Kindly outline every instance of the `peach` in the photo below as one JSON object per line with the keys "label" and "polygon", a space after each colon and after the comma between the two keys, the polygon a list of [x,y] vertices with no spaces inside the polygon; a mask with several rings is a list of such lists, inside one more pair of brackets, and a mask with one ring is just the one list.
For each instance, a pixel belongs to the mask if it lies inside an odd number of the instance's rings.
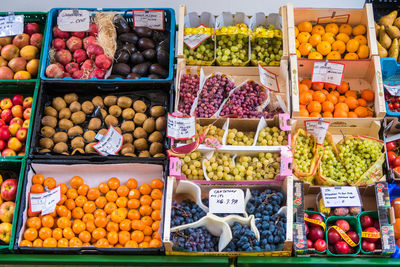
{"label": "peach", "polygon": [[29,61],[26,66],[26,70],[33,76],[36,76],[38,72],[39,64],[39,59],[33,59]]}
{"label": "peach", "polygon": [[19,71],[15,73],[14,78],[15,79],[31,79],[31,74],[29,72],[25,71]]}
{"label": "peach", "polygon": [[1,67],[0,68],[0,79],[13,79],[14,73],[11,69],[5,66]]}
{"label": "peach", "polygon": [[28,61],[37,57],[39,52],[38,48],[32,45],[28,45],[24,47],[23,47],[20,52],[21,57],[25,58]]}
{"label": "peach", "polygon": [[9,61],[10,60],[13,58],[18,57],[19,55],[20,50],[19,49],[17,46],[10,44],[6,45],[1,49],[1,56],[5,59]]}
{"label": "peach", "polygon": [[11,59],[8,63],[8,67],[12,69],[15,72],[21,71],[25,70],[27,62],[26,61],[23,57],[18,57]]}

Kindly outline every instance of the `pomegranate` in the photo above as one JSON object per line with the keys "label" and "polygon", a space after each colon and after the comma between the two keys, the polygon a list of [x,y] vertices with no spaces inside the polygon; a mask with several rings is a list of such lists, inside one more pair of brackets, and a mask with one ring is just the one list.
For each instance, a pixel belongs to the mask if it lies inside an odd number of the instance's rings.
{"label": "pomegranate", "polygon": [[76,70],[78,71],[74,71],[72,74],[72,78],[77,79],[81,79],[83,75],[83,71],[81,70]]}
{"label": "pomegranate", "polygon": [[87,49],[89,45],[94,44],[98,44],[98,43],[95,37],[93,36],[89,36],[83,39],[83,46],[85,50]]}
{"label": "pomegranate", "polygon": [[93,60],[89,59],[85,60],[81,66],[81,70],[84,71],[85,71],[92,72],[90,71],[94,68],[94,64]]}
{"label": "pomegranate", "polygon": [[88,32],[89,36],[95,36],[93,37],[97,36],[98,32],[98,26],[94,23],[90,23],[89,32],[89,34]]}
{"label": "pomegranate", "polygon": [[70,62],[71,62],[72,58],[71,52],[65,49],[63,49],[56,52],[55,57],[56,61],[60,63],[65,66],[67,64]]}
{"label": "pomegranate", "polygon": [[1,67],[0,68],[0,79],[13,79],[14,73],[11,69],[5,66]]}
{"label": "pomegranate", "polygon": [[63,78],[70,77],[71,77],[71,74],[66,72],[63,73]]}
{"label": "pomegranate", "polygon": [[65,70],[64,65],[60,64],[62,63],[56,62],[55,64],[59,66],[59,68],[63,70],[64,72]]}
{"label": "pomegranate", "polygon": [[67,40],[66,44],[68,48],[72,53],[77,50],[82,48],[82,40],[80,38],[73,36]]}
{"label": "pomegranate", "polygon": [[59,67],[60,66],[56,64],[52,64],[47,67],[45,72],[47,77],[50,78],[63,78],[64,70]]}
{"label": "pomegranate", "polygon": [[66,72],[70,74],[71,74],[76,71],[79,70],[79,67],[78,63],[73,62],[69,62],[71,63],[68,63],[65,67]]}
{"label": "pomegranate", "polygon": [[56,38],[54,39],[53,39],[52,43],[52,47],[57,50],[65,49],[66,45],[64,40],[60,38]]}
{"label": "pomegranate", "polygon": [[85,37],[85,32],[72,32],[71,35],[79,38],[82,39]]}
{"label": "pomegranate", "polygon": [[87,55],[85,50],[81,49],[76,50],[73,54],[73,57],[75,61],[79,64],[83,62],[87,59]]}
{"label": "pomegranate", "polygon": [[33,35],[35,33],[39,33],[40,31],[40,26],[36,23],[29,23],[27,24],[26,24],[24,28],[24,32],[30,35]]}
{"label": "pomegranate", "polygon": [[95,59],[95,65],[99,68],[106,70],[110,68],[112,63],[111,59],[110,59],[105,55],[104,54],[97,56]]}
{"label": "pomegranate", "polygon": [[98,68],[94,70],[90,73],[89,78],[105,79],[104,78],[106,72],[103,70]]}
{"label": "pomegranate", "polygon": [[86,50],[87,53],[90,59],[91,57],[92,59],[99,55],[104,54],[104,51],[102,47],[96,44],[91,44],[91,46],[90,44]]}
{"label": "pomegranate", "polygon": [[62,31],[57,27],[59,26],[55,26],[54,28],[53,26],[53,32],[54,38],[68,39],[70,35],[68,34],[70,33]]}

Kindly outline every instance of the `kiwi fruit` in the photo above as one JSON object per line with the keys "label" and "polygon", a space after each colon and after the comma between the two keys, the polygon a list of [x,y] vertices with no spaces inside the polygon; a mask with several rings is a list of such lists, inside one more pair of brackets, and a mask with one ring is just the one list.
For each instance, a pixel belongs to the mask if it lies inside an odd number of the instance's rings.
{"label": "kiwi fruit", "polygon": [[134,118],[135,112],[132,108],[127,108],[123,110],[122,113],[122,118],[126,120],[130,120]]}
{"label": "kiwi fruit", "polygon": [[121,134],[122,134],[122,131],[120,127],[114,127],[115,130]]}
{"label": "kiwi fruit", "polygon": [[61,142],[59,143],[58,143],[54,146],[53,151],[57,153],[63,153],[67,151],[68,149],[68,145],[66,143],[62,142]]}
{"label": "kiwi fruit", "polygon": [[108,114],[106,110],[105,109],[101,109],[100,111],[103,118],[104,119]]}
{"label": "kiwi fruit", "polygon": [[52,137],[55,133],[55,132],[54,128],[47,126],[45,126],[41,128],[41,135],[45,136],[43,137],[48,137],[48,138]]}
{"label": "kiwi fruit", "polygon": [[102,123],[100,119],[98,118],[91,118],[91,120],[89,122],[88,129],[91,130],[96,130],[100,128]]}
{"label": "kiwi fruit", "polygon": [[92,142],[96,140],[95,139],[96,133],[94,132],[95,131],[90,130],[86,131],[83,135],[84,139],[88,142]]}
{"label": "kiwi fruit", "polygon": [[92,102],[88,101],[86,101],[82,103],[82,111],[86,113],[84,114],[92,114],[94,110],[94,104],[93,106]]}
{"label": "kiwi fruit", "polygon": [[84,122],[85,122],[86,118],[86,114],[82,111],[77,111],[79,112],[75,112],[71,115],[71,119],[74,124],[80,124]]}
{"label": "kiwi fruit", "polygon": [[52,104],[53,108],[57,110],[58,111],[59,111],[67,106],[67,105],[64,99],[60,97],[57,97],[52,100]]}
{"label": "kiwi fruit", "polygon": [[146,104],[142,101],[140,100],[138,100],[134,102],[133,107],[135,111],[139,113],[143,113],[145,112],[147,108]]}
{"label": "kiwi fruit", "polygon": [[75,93],[68,93],[70,94],[65,94],[64,96],[64,100],[68,105],[76,101],[78,101],[78,95]]}
{"label": "kiwi fruit", "polygon": [[143,113],[136,113],[134,119],[135,124],[140,125],[142,125],[147,118],[147,116]]}
{"label": "kiwi fruit", "polygon": [[150,147],[149,151],[152,156],[156,155],[157,154],[162,152],[163,147],[161,143],[157,142],[153,142],[150,146]]}
{"label": "kiwi fruit", "polygon": [[160,117],[156,119],[156,129],[157,131],[161,131],[165,130],[167,125],[167,121],[165,117]]}
{"label": "kiwi fruit", "polygon": [[74,137],[78,135],[82,135],[83,133],[83,129],[79,126],[75,126],[71,128],[70,128],[67,133],[69,134],[67,135],[71,138]]}
{"label": "kiwi fruit", "polygon": [[87,144],[85,147],[85,152],[88,153],[96,153],[96,151],[93,147],[94,144],[95,146],[96,142],[94,142]]}
{"label": "kiwi fruit", "polygon": [[150,151],[144,150],[146,151],[142,151],[139,153],[139,157],[151,157],[150,153],[148,152]]}
{"label": "kiwi fruit", "polygon": [[114,105],[110,107],[109,110],[109,114],[115,117],[119,117],[121,115],[122,111],[120,107],[116,105]]}
{"label": "kiwi fruit", "polygon": [[127,153],[123,156],[137,157],[136,154],[132,153]]}
{"label": "kiwi fruit", "polygon": [[39,153],[47,153],[51,152],[51,150],[46,148],[44,149],[39,150]]}
{"label": "kiwi fruit", "polygon": [[143,129],[148,133],[152,133],[154,131],[155,127],[155,120],[152,118],[148,118],[144,121],[143,125]]}
{"label": "kiwi fruit", "polygon": [[79,136],[71,140],[71,146],[73,149],[78,148],[83,148],[85,144],[84,141],[83,137]]}
{"label": "kiwi fruit", "polygon": [[56,143],[63,142],[67,142],[68,138],[68,136],[66,132],[59,132],[55,133],[53,137],[53,141]]}
{"label": "kiwi fruit", "polygon": [[73,127],[74,126],[73,122],[67,119],[61,119],[58,123],[58,127],[63,130],[67,130]]}
{"label": "kiwi fruit", "polygon": [[150,110],[150,112],[151,116],[157,118],[161,116],[165,115],[165,111],[164,107],[160,106],[153,106]]}
{"label": "kiwi fruit", "polygon": [[113,105],[116,105],[117,101],[117,97],[112,95],[110,96],[106,96],[104,99],[104,104],[109,107]]}
{"label": "kiwi fruit", "polygon": [[134,145],[136,149],[140,151],[145,150],[149,149],[148,148],[148,144],[145,138],[139,138],[134,141]]}
{"label": "kiwi fruit", "polygon": [[105,134],[106,136],[107,130],[108,129],[102,128],[104,129],[100,129],[97,133],[104,136]]}
{"label": "kiwi fruit", "polygon": [[58,117],[57,116],[57,110],[50,106],[46,106],[44,110],[44,114],[48,116]]}
{"label": "kiwi fruit", "polygon": [[109,125],[116,126],[118,125],[118,119],[115,117],[111,115],[108,115],[107,117],[106,115],[105,122],[108,127]]}
{"label": "kiwi fruit", "polygon": [[141,138],[147,138],[147,132],[141,127],[137,127],[134,131],[133,136],[134,134],[134,137],[138,139]]}
{"label": "kiwi fruit", "polygon": [[162,157],[166,157],[165,154],[161,153],[158,153],[153,156],[154,157],[158,158]]}
{"label": "kiwi fruit", "polygon": [[129,143],[133,143],[133,137],[131,133],[124,133],[123,136],[123,142],[124,144]]}
{"label": "kiwi fruit", "polygon": [[133,121],[124,121],[121,125],[121,129],[125,132],[131,132],[135,129],[135,125]]}
{"label": "kiwi fruit", "polygon": [[57,126],[57,118],[52,116],[47,116],[49,115],[45,116],[44,116],[41,121],[43,126],[48,126],[54,128]]}
{"label": "kiwi fruit", "polygon": [[42,138],[39,140],[39,144],[41,148],[51,149],[54,145],[54,143],[52,139],[45,137],[46,138]]}
{"label": "kiwi fruit", "polygon": [[71,154],[71,155],[80,154],[85,154],[85,151],[81,148],[77,148],[73,150]]}
{"label": "kiwi fruit", "polygon": [[79,102],[75,101],[71,103],[69,107],[71,112],[73,113],[76,112],[81,111],[81,104]]}
{"label": "kiwi fruit", "polygon": [[92,100],[92,102],[94,106],[98,106],[102,108],[104,107],[104,103],[102,97],[98,96],[95,96]]}
{"label": "kiwi fruit", "polygon": [[69,153],[65,151],[65,152],[60,153],[63,155],[69,156],[70,154]]}
{"label": "kiwi fruit", "polygon": [[148,139],[148,141],[152,143],[155,142],[162,142],[163,138],[163,135],[158,131],[156,131],[151,134],[150,135]]}
{"label": "kiwi fruit", "polygon": [[69,108],[65,108],[61,109],[58,115],[59,119],[69,119],[71,116],[71,112]]}
{"label": "kiwi fruit", "polygon": [[132,103],[132,99],[130,97],[122,96],[120,97],[119,97],[117,101],[117,105],[122,108],[127,108],[131,107]]}
{"label": "kiwi fruit", "polygon": [[121,154],[124,155],[128,153],[134,153],[134,149],[135,149],[133,145],[129,143],[128,144],[124,144],[121,149]]}

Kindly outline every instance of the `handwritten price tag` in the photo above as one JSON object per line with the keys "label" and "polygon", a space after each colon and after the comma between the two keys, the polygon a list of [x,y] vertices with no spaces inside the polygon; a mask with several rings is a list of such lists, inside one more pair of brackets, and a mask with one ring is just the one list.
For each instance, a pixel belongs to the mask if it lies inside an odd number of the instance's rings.
{"label": "handwritten price tag", "polygon": [[345,186],[336,186],[334,187],[321,187],[321,191],[325,207],[361,207],[360,195],[357,187]]}
{"label": "handwritten price tag", "polygon": [[[196,48],[203,42],[212,36],[209,34],[191,34],[189,35],[185,35],[184,38],[184,43],[192,50]],[[196,28],[208,28],[203,25],[200,25]]]}
{"label": "handwritten price tag", "polygon": [[274,92],[280,92],[279,90],[279,86],[277,80],[277,76],[276,74],[269,71],[259,64],[259,71],[260,81],[263,86],[270,90]]}
{"label": "handwritten price tag", "polygon": [[0,37],[11,36],[21,34],[23,33],[24,23],[24,15],[9,15],[11,16],[0,17]]}
{"label": "handwritten price tag", "polygon": [[306,131],[310,133],[315,136],[317,140],[317,144],[323,144],[327,131],[329,127],[330,122],[319,120],[307,120],[309,121],[305,121],[305,125]]}
{"label": "handwritten price tag", "polygon": [[400,96],[400,84],[393,85],[383,84],[385,88],[389,93],[390,95],[395,96]]}
{"label": "handwritten price tag", "polygon": [[243,190],[239,189],[232,189],[226,188],[228,189],[211,189],[209,192],[209,211],[212,213],[238,213],[240,214],[245,212],[244,194]]}
{"label": "handwritten price tag", "polygon": [[319,82],[332,84],[337,85],[341,85],[345,65],[340,63],[336,63],[325,61],[317,61],[319,62],[314,62],[314,65],[312,75],[312,82]]}
{"label": "handwritten price tag", "polygon": [[115,155],[118,153],[122,146],[123,142],[123,137],[111,124],[105,136],[97,135],[94,137],[100,141],[96,144],[92,147],[99,153],[104,156],[111,155]]}
{"label": "handwritten price tag", "polygon": [[181,160],[177,157],[170,157],[169,172],[170,175],[173,176],[181,176]]}
{"label": "handwritten price tag", "polygon": [[71,10],[62,10],[59,14],[57,18],[57,22],[58,26],[61,31],[71,32],[78,31],[89,31],[90,15],[88,10],[83,10],[73,9]]}
{"label": "handwritten price tag", "polygon": [[133,10],[133,26],[136,27],[148,27],[154,30],[163,30],[165,29],[164,18],[165,15],[163,10]]}
{"label": "handwritten price tag", "polygon": [[205,141],[205,145],[208,147],[218,149],[222,147],[222,145],[220,143],[217,138],[213,137],[214,138],[206,138]]}
{"label": "handwritten price tag", "polygon": [[52,190],[44,192],[45,193],[29,193],[29,197],[30,207],[32,212],[41,212],[41,216],[54,212],[55,209],[58,202],[60,201],[61,197],[61,188],[62,187],[58,186]]}
{"label": "handwritten price tag", "polygon": [[172,114],[168,113],[167,128],[167,137],[180,140],[189,139],[194,137],[196,132],[196,116],[176,116]]}

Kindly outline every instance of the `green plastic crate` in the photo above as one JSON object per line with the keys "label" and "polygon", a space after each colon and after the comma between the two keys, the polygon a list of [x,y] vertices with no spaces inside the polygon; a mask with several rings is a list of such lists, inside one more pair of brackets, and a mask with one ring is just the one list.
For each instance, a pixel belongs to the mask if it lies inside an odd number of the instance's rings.
{"label": "green plastic crate", "polygon": [[[39,59],[40,59],[38,70],[38,73],[36,78],[20,80],[8,79],[0,79],[0,83],[5,83],[10,84],[21,83],[25,84],[34,83],[38,81],[40,81],[40,72],[42,63],[43,53],[44,49],[43,48],[46,34],[47,12],[14,12],[15,15],[24,15],[24,24],[30,23],[34,22],[39,24],[43,38],[42,46],[40,51],[40,55]],[[7,16],[10,14],[7,12],[0,12],[0,16]]]}
{"label": "green plastic crate", "polygon": [[[23,183],[26,160],[9,160],[8,161],[4,161],[0,162],[0,170],[9,170],[13,171],[17,173],[18,185],[16,198],[15,205],[14,215],[12,223],[12,231],[10,243],[8,245],[2,242],[0,242],[0,253],[7,253],[11,251],[12,251],[14,244],[17,225],[21,195]],[[1,257],[0,255],[0,263],[1,261],[2,255]]]}
{"label": "green plastic crate", "polygon": [[[328,239],[328,232],[329,228],[328,225],[331,224],[335,224],[332,222],[336,222],[338,220],[343,220],[347,221],[354,231],[359,235],[361,241],[361,235],[362,229],[361,231],[361,226],[357,217],[349,216],[331,216],[327,218],[326,223],[327,227],[326,236],[326,240],[327,244],[329,244]],[[327,250],[327,254],[331,256],[354,256],[360,253],[360,242],[353,248],[355,249],[353,254],[336,254],[330,251],[328,246]]]}

